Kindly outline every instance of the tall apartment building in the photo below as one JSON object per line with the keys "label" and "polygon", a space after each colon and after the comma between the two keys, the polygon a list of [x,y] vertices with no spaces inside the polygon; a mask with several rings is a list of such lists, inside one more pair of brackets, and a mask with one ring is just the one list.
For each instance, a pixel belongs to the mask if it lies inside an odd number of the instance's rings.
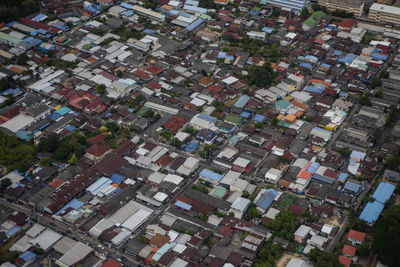
{"label": "tall apartment building", "polygon": [[389,23],[397,25],[400,25],[400,8],[392,6],[384,5],[375,3],[370,7],[369,14],[368,18],[377,22],[385,23]]}
{"label": "tall apartment building", "polygon": [[326,7],[329,11],[341,10],[346,12],[351,13],[356,17],[361,17],[363,13],[364,4],[364,0],[319,0],[318,3],[319,4]]}
{"label": "tall apartment building", "polygon": [[295,10],[300,11],[310,3],[310,0],[267,0],[266,2],[269,4],[281,7],[289,8]]}

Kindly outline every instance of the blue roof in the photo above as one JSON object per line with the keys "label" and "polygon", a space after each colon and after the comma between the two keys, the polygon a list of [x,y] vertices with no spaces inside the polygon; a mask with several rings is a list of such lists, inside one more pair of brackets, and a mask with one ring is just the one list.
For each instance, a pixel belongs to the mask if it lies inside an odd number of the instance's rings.
{"label": "blue roof", "polygon": [[249,101],[250,97],[246,95],[242,95],[235,103],[234,106],[239,108],[243,108],[247,103]]}
{"label": "blue roof", "polygon": [[335,181],[335,179],[322,175],[317,174],[313,174],[311,179],[314,180],[325,183],[329,184],[333,184]]}
{"label": "blue roof", "polygon": [[133,9],[133,5],[131,5],[127,3],[124,2],[120,4],[120,6],[125,8],[128,9]]}
{"label": "blue roof", "polygon": [[362,159],[365,158],[366,154],[367,153],[356,151],[357,150],[353,150],[350,156],[350,158]]}
{"label": "blue roof", "polygon": [[21,92],[22,91],[18,88],[14,89],[12,88],[10,88],[2,92],[0,92],[0,95],[15,95]]}
{"label": "blue roof", "polygon": [[346,63],[351,64],[357,57],[357,55],[349,53],[350,54],[348,54],[344,57],[339,58],[338,61],[342,63]]}
{"label": "blue roof", "polygon": [[186,10],[199,13],[204,13],[204,14],[208,12],[208,10],[207,9],[194,6],[188,5],[185,4],[183,8]]}
{"label": "blue roof", "polygon": [[319,60],[317,57],[310,55],[305,56],[306,59],[316,62],[320,61]]}
{"label": "blue roof", "polygon": [[274,189],[269,189],[265,191],[261,197],[257,200],[256,205],[260,207],[265,210],[267,210],[270,206],[278,194]]}
{"label": "blue roof", "polygon": [[306,170],[312,173],[313,175],[316,171],[320,166],[320,164],[316,162],[312,162],[308,169]]}
{"label": "blue roof", "polygon": [[86,191],[93,192],[95,191],[104,184],[110,180],[111,179],[109,179],[105,177],[102,177],[100,178],[95,182],[88,187],[87,186]]}
{"label": "blue roof", "polygon": [[359,218],[371,224],[375,223],[379,217],[384,207],[384,204],[383,204],[376,201],[372,202],[368,202],[367,204],[363,210]]}
{"label": "blue roof", "polygon": [[328,68],[328,69],[331,68],[331,65],[324,63],[323,64],[322,62],[321,67]]}
{"label": "blue roof", "polygon": [[215,123],[217,120],[217,118],[203,113],[200,113],[198,117],[204,120],[206,120],[210,122]]}
{"label": "blue roof", "polygon": [[122,175],[115,173],[109,178],[111,179],[113,183],[119,184],[123,183],[122,182],[126,177]]}
{"label": "blue roof", "polygon": [[198,6],[199,5],[199,1],[190,0],[186,0],[185,4],[194,6]]}
{"label": "blue roof", "polygon": [[155,31],[151,29],[145,29],[142,31],[146,34],[150,35],[155,33]]}
{"label": "blue roof", "polygon": [[65,205],[59,210],[56,213],[56,215],[58,215],[65,211],[65,210],[69,208],[74,208],[72,209],[77,210],[84,205],[84,203],[75,198],[73,199]]}
{"label": "blue roof", "polygon": [[31,251],[29,251],[29,250],[25,252],[18,257],[22,259],[26,262],[29,262],[33,260],[33,261],[37,259],[36,258],[37,255]]}
{"label": "blue roof", "polygon": [[342,51],[336,50],[332,53],[337,56],[341,56],[342,55]]}
{"label": "blue roof", "polygon": [[261,30],[264,32],[268,33],[266,34],[271,34],[274,30],[274,28],[268,27],[263,27]]}
{"label": "blue roof", "polygon": [[394,185],[389,183],[381,182],[375,191],[373,195],[373,196],[377,202],[379,202],[383,204],[390,198],[393,193],[395,189],[395,187]]}
{"label": "blue roof", "polygon": [[386,61],[388,58],[388,56],[377,53],[373,53],[369,55],[375,60],[379,60]]}
{"label": "blue roof", "polygon": [[254,118],[252,119],[257,122],[262,122],[260,123],[264,122],[265,118],[266,117],[260,114],[255,114]]}
{"label": "blue roof", "polygon": [[74,132],[76,129],[76,127],[72,125],[67,125],[63,127],[65,128],[64,129],[68,130],[70,132]]}
{"label": "blue roof", "polygon": [[181,201],[178,201],[174,204],[177,206],[186,210],[191,210],[192,206]]}
{"label": "blue roof", "polygon": [[359,184],[354,183],[349,181],[347,181],[344,186],[344,189],[351,191],[355,193],[359,194],[361,189],[361,185]]}
{"label": "blue roof", "polygon": [[129,17],[133,15],[134,14],[133,11],[130,10],[123,13],[123,15],[127,17]]}
{"label": "blue roof", "polygon": [[342,182],[345,182],[347,179],[349,175],[346,173],[340,173],[337,179],[338,180]]}
{"label": "blue roof", "polygon": [[252,114],[250,112],[244,111],[240,113],[240,116],[246,119],[249,119],[250,118]]}
{"label": "blue roof", "polygon": [[201,25],[201,24],[205,21],[200,18],[196,20],[186,27],[186,30],[191,31],[192,31]]}
{"label": "blue roof", "polygon": [[10,237],[14,235],[18,232],[20,231],[21,227],[16,225],[14,227],[10,229],[7,233],[8,236]]}
{"label": "blue roof", "polygon": [[193,141],[192,142],[186,145],[184,150],[187,152],[192,153],[196,151],[199,145],[197,142]]}
{"label": "blue roof", "polygon": [[42,14],[39,14],[32,18],[32,20],[37,22],[46,18],[47,18],[47,15],[40,13]]}
{"label": "blue roof", "polygon": [[306,92],[315,93],[322,94],[324,91],[325,90],[314,86],[307,86],[305,89]]}
{"label": "blue roof", "polygon": [[208,169],[204,169],[200,172],[200,176],[207,178],[211,180],[217,181],[217,182],[221,181],[224,176],[224,175],[216,173]]}
{"label": "blue roof", "polygon": [[300,66],[308,69],[312,69],[312,65],[309,63],[303,62],[298,65]]}

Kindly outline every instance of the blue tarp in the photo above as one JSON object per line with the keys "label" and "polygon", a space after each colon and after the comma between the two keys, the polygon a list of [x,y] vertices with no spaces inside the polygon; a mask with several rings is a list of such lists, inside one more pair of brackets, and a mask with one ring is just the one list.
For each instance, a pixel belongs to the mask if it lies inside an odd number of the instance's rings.
{"label": "blue tarp", "polygon": [[234,106],[239,108],[243,108],[247,103],[249,101],[250,97],[246,95],[242,95],[235,103]]}
{"label": "blue tarp", "polygon": [[63,117],[59,114],[57,113],[53,113],[49,115],[48,118],[54,121],[55,121],[61,117]]}
{"label": "blue tarp", "polygon": [[266,117],[260,114],[255,114],[254,118],[253,119],[254,121],[262,123],[263,121],[264,123],[265,118]]}
{"label": "blue tarp", "polygon": [[126,177],[122,175],[115,173],[109,178],[111,179],[113,183],[120,184],[121,184]]}
{"label": "blue tarp", "polygon": [[35,261],[37,256],[34,252],[28,250],[28,251],[25,252],[18,257],[24,260],[24,262],[28,263],[32,261]]}
{"label": "blue tarp", "polygon": [[305,59],[309,60],[310,61],[317,62],[320,60],[316,57],[311,55],[307,55],[306,57],[305,55]]}
{"label": "blue tarp", "polygon": [[375,223],[379,217],[384,207],[384,204],[374,201],[375,202],[371,202],[367,203],[360,216],[360,220],[361,219],[371,224]]}
{"label": "blue tarp", "polygon": [[337,56],[341,56],[342,55],[342,51],[336,50],[332,53]]}
{"label": "blue tarp", "polygon": [[192,153],[196,151],[198,147],[199,146],[197,142],[194,141],[192,142],[187,145],[186,146],[184,150],[187,152]]}
{"label": "blue tarp", "polygon": [[315,93],[322,94],[324,91],[324,89],[318,88],[314,86],[307,86],[305,89],[306,92]]}
{"label": "blue tarp", "polygon": [[71,125],[67,125],[63,127],[65,128],[64,129],[68,130],[70,132],[74,132],[76,129],[76,127]]}
{"label": "blue tarp", "polygon": [[21,230],[21,227],[16,225],[17,226],[15,226],[8,231],[7,234],[10,238],[11,237],[17,233]]}
{"label": "blue tarp", "polygon": [[265,191],[261,197],[257,200],[256,205],[260,207],[265,210],[267,210],[270,206],[278,194],[274,189],[269,189]]}
{"label": "blue tarp", "polygon": [[192,206],[181,201],[178,201],[174,204],[177,206],[181,208],[189,211],[190,209],[191,211]]}
{"label": "blue tarp", "polygon": [[151,29],[145,29],[142,31],[146,34],[151,35],[155,33],[155,31]]}
{"label": "blue tarp", "polygon": [[337,179],[337,180],[342,182],[346,182],[347,179],[349,175],[346,173],[340,173]]}
{"label": "blue tarp", "polygon": [[250,112],[244,111],[240,113],[240,117],[247,119],[249,119],[252,115]]}
{"label": "blue tarp", "polygon": [[65,211],[65,210],[69,208],[74,208],[72,209],[77,210],[84,205],[84,203],[75,198],[74,198],[59,210],[56,213],[56,215],[58,215]]}
{"label": "blue tarp", "polygon": [[0,95],[15,95],[21,92],[22,91],[18,88],[14,89],[12,88],[10,88],[2,92],[0,92]]}
{"label": "blue tarp", "polygon": [[200,173],[200,177],[203,177],[217,182],[221,181],[224,176],[224,175],[217,173],[214,172],[208,169],[203,169]]}
{"label": "blue tarp", "polygon": [[394,185],[389,183],[381,182],[375,191],[373,195],[373,196],[377,202],[379,202],[383,204],[390,198],[393,193],[395,189],[395,187]]}

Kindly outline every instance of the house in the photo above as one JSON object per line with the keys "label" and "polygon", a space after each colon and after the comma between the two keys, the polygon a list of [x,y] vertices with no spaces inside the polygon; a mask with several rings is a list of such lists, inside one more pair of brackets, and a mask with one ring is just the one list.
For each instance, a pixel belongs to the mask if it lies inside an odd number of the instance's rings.
{"label": "house", "polygon": [[282,176],[283,172],[281,170],[273,168],[270,168],[265,174],[265,181],[269,182],[274,184],[278,182],[278,181]]}
{"label": "house", "polygon": [[356,253],[357,248],[353,246],[346,244],[345,244],[342,250],[342,254],[347,257],[353,259],[355,259]]}
{"label": "house", "polygon": [[247,210],[251,202],[250,200],[242,197],[238,197],[232,204],[231,207],[230,212],[233,212],[235,218],[241,219],[244,214]]}
{"label": "house", "polygon": [[305,242],[311,231],[311,227],[304,225],[300,225],[299,227],[294,234],[294,240],[299,243],[302,244],[304,242]]}
{"label": "house", "polygon": [[363,243],[366,237],[366,233],[361,232],[351,229],[347,235],[346,239],[354,246],[355,245],[359,245]]}
{"label": "house", "polygon": [[107,143],[103,142],[101,143],[96,143],[86,149],[85,154],[85,156],[91,159],[96,161],[102,159],[107,153],[111,152],[111,148],[110,147]]}

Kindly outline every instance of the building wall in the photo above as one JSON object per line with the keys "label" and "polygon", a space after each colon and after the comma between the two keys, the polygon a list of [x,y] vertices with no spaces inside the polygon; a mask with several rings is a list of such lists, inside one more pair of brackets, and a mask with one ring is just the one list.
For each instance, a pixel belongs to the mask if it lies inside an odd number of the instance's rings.
{"label": "building wall", "polygon": [[391,23],[396,25],[400,25],[400,13],[390,13],[383,10],[370,9],[368,18],[377,22],[384,23]]}
{"label": "building wall", "polygon": [[351,13],[356,17],[361,17],[363,13],[364,3],[364,1],[359,1],[339,0],[319,0],[318,3],[319,4],[326,7],[329,11],[341,10],[346,12]]}
{"label": "building wall", "polygon": [[310,1],[308,0],[267,0],[267,3],[278,6],[283,7],[290,8],[295,10],[300,11],[306,6],[308,5]]}

